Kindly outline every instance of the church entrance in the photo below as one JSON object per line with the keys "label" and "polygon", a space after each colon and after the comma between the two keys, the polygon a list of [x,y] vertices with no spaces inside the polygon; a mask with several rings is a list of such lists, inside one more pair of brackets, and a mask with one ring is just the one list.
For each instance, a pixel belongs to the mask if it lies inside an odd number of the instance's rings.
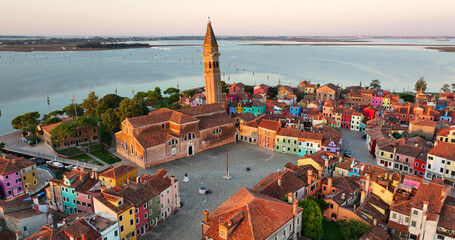
{"label": "church entrance", "polygon": [[189,146],[188,147],[188,153],[187,151],[188,156],[190,156],[194,154],[193,151],[193,146],[191,145]]}

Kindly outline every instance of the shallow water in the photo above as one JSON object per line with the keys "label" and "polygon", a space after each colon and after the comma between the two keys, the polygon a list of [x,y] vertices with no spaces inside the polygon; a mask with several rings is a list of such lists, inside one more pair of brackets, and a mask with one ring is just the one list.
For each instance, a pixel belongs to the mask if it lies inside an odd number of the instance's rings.
{"label": "shallow water", "polygon": [[[187,89],[204,85],[201,51],[201,46],[171,46],[157,48],[75,52],[0,52],[0,108],[2,112],[0,119],[0,133],[11,132],[10,122],[17,115],[36,110],[44,113],[61,108],[71,103],[71,95],[75,95],[76,102],[81,102],[92,89],[100,96],[117,91],[119,95],[133,97],[132,91],[146,91],[158,86],[164,91],[168,87],[176,87],[178,81],[180,89]],[[455,83],[455,53],[446,53],[415,47],[399,46],[280,46],[240,45],[248,42],[218,40],[221,55],[220,60],[221,71],[225,73],[221,78],[229,83],[240,81],[249,84],[263,83],[277,85],[279,78],[283,84],[297,85],[299,80],[310,80],[322,84],[330,82],[343,86],[363,84],[367,84],[373,79],[381,80],[383,88],[398,91],[412,89],[416,80],[423,75],[427,81],[429,90],[438,91],[444,83]],[[454,40],[442,42],[432,40],[387,39],[374,41],[384,43],[454,44]],[[150,44],[202,44],[201,41],[161,41]],[[50,107],[46,102],[46,96],[50,98]]]}

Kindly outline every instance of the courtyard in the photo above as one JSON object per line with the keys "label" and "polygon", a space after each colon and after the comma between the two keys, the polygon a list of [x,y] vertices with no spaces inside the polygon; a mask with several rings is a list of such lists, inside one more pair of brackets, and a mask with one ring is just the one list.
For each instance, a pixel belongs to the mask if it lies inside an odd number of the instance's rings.
{"label": "courtyard", "polygon": [[373,156],[369,154],[366,139],[362,137],[365,134],[362,132],[349,130],[340,128],[343,138],[342,147],[342,152],[344,152],[344,150],[348,150],[352,152],[352,158],[354,158],[358,161],[362,163],[370,164],[376,166],[377,166],[377,163]]}
{"label": "courtyard", "polygon": [[[299,157],[295,155],[279,153],[264,149],[252,144],[237,142],[203,152],[197,154],[189,157],[176,160],[148,169],[139,169],[138,174],[154,174],[159,169],[163,169],[167,170],[169,175],[175,176],[179,181],[180,195],[183,206],[176,214],[172,215],[163,222],[142,237],[141,239],[201,239],[201,222],[204,210],[213,211],[242,187],[252,188],[254,186],[267,175],[278,170],[283,170],[286,163],[289,162],[296,164]],[[229,149],[229,166],[230,174],[233,178],[230,181],[223,178],[226,173],[226,149]],[[198,189],[202,186],[206,187],[210,193],[206,195],[202,195],[198,194]],[[183,182],[183,177],[186,172],[191,180],[188,182]],[[246,167],[250,167],[248,172]]]}

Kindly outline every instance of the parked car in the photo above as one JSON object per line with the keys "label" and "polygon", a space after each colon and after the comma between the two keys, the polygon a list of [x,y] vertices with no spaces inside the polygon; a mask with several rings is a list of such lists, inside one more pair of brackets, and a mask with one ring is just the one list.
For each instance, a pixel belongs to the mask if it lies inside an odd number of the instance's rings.
{"label": "parked car", "polygon": [[352,157],[352,152],[348,150],[345,150],[344,152],[344,156],[350,158]]}
{"label": "parked car", "polygon": [[75,169],[74,168],[74,166],[72,165],[68,165],[64,167],[69,170]]}
{"label": "parked car", "polygon": [[31,161],[35,162],[40,164],[45,163],[45,160],[40,157],[34,157],[36,158],[32,158]]}

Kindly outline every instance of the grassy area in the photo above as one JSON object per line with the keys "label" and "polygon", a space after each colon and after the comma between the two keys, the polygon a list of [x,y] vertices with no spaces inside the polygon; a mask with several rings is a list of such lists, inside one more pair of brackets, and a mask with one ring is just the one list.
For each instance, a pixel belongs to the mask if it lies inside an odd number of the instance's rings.
{"label": "grassy area", "polygon": [[64,148],[66,149],[62,149],[57,151],[58,153],[63,155],[68,156],[74,155],[82,153],[82,151],[80,149],[76,148]]}
{"label": "grassy area", "polygon": [[78,156],[72,158],[72,159],[80,161],[89,163],[101,166],[103,166],[103,164],[102,164],[89,156],[85,154]]}
{"label": "grassy area", "polygon": [[97,151],[99,152],[94,152],[91,154],[108,164],[111,164],[122,161],[121,160],[120,158],[119,158],[107,151]]}
{"label": "grassy area", "polygon": [[343,236],[337,223],[333,221],[330,221],[323,219],[322,223],[323,225],[323,240],[344,240]]}

